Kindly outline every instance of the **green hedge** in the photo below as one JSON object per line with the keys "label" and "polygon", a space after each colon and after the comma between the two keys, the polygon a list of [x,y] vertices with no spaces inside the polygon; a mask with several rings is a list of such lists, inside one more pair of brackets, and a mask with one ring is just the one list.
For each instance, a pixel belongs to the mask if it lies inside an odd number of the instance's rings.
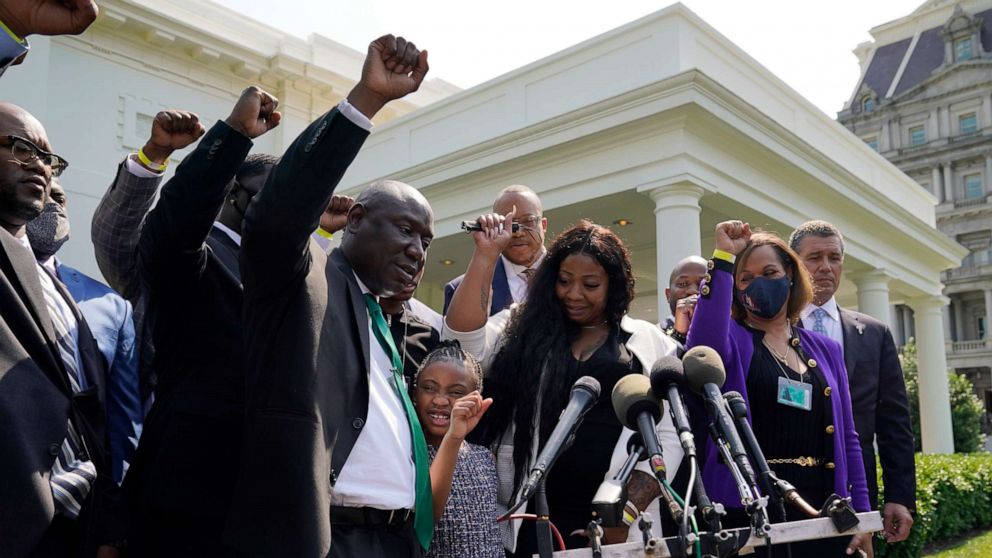
{"label": "green hedge", "polygon": [[[948,539],[974,528],[992,526],[992,454],[985,453],[946,455],[916,455],[917,487],[917,512],[910,537],[904,542],[889,545],[877,537],[874,539],[877,558],[916,558],[921,556],[925,545]],[[881,476],[879,482],[881,491]]]}

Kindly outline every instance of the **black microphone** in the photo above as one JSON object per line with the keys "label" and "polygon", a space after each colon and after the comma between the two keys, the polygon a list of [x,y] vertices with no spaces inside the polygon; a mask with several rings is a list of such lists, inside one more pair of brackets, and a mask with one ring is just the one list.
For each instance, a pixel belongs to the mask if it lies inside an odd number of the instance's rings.
{"label": "black microphone", "polygon": [[[477,221],[462,221],[461,227],[465,232],[469,233],[478,232],[482,230],[482,228]],[[511,232],[515,233],[519,231],[520,224],[517,222],[512,222],[512,228]]]}
{"label": "black microphone", "polygon": [[667,506],[672,517],[677,522],[681,521],[682,509],[669,492],[667,488],[666,467],[664,462],[662,449],[657,437],[655,426],[661,416],[661,403],[652,393],[649,377],[639,374],[631,374],[621,378],[616,384],[612,393],[612,402],[616,416],[623,426],[640,433],[652,471],[661,486],[661,497]]}
{"label": "black microphone", "polygon": [[706,346],[697,346],[688,350],[683,357],[683,364],[688,385],[691,390],[703,396],[714,422],[715,429],[727,443],[732,458],[749,486],[753,487],[757,485],[754,472],[748,459],[746,451],[735,426],[730,417],[726,402],[719,390],[727,378],[722,360],[715,350]]}
{"label": "black microphone", "polygon": [[650,378],[651,388],[656,398],[668,400],[669,408],[682,446],[686,454],[691,457],[695,457],[696,449],[688,415],[683,402],[680,390],[686,385],[682,361],[675,356],[667,355],[658,359],[652,368]]}
{"label": "black microphone", "polygon": [[528,500],[536,491],[543,479],[561,453],[570,445],[576,431],[584,416],[592,407],[599,398],[601,389],[600,384],[595,378],[588,376],[583,376],[576,381],[572,388],[569,401],[559,418],[558,422],[537,458],[523,489],[522,495],[517,505]]}
{"label": "black microphone", "polygon": [[[758,470],[758,478],[762,490],[778,504],[784,499],[790,503],[809,517],[819,517],[819,512],[804,500],[793,485],[783,479],[779,479],[769,466],[751,427],[747,419],[747,405],[742,395],[734,390],[723,394],[727,402],[752,459]],[[779,507],[784,521],[785,515],[784,507]]]}

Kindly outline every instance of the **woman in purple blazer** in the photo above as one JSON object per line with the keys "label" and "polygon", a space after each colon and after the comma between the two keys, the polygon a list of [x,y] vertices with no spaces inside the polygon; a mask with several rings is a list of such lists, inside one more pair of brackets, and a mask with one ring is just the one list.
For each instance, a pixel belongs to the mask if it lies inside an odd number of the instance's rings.
{"label": "woman in purple blazer", "polygon": [[[687,338],[687,347],[706,345],[720,353],[728,375],[722,391],[738,391],[747,400],[753,430],[773,471],[793,484],[812,506],[819,508],[832,492],[852,499],[853,506],[858,512],[869,511],[868,493],[858,437],[854,427],[847,377],[841,345],[825,336],[795,327],[801,311],[812,297],[811,280],[796,254],[776,234],[761,232],[751,233],[749,225],[738,220],[717,224],[714,256],[702,287]],[[726,466],[718,462],[713,442],[707,442],[701,474],[710,497],[728,507],[727,525],[748,526],[735,485]],[[845,537],[792,544],[796,556],[846,556],[846,549],[870,551],[870,535],[864,534],[849,540]],[[694,420],[704,420],[704,414],[696,412]]]}

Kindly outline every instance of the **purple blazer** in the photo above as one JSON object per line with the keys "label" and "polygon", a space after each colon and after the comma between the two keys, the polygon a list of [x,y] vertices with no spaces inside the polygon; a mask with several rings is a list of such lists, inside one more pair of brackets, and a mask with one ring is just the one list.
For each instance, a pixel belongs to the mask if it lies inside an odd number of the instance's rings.
{"label": "purple blazer", "polygon": [[[799,333],[801,345],[808,357],[815,360],[831,391],[830,400],[835,430],[832,435],[834,455],[834,492],[843,497],[852,497],[853,507],[860,512],[870,511],[866,480],[859,439],[854,424],[847,375],[841,346],[831,338],[800,328]],[[702,284],[709,287],[708,295],[699,297],[688,334],[686,348],[703,345],[713,348],[721,355],[727,375],[722,391],[738,391],[748,401],[746,378],[754,350],[752,334],[743,326],[731,319],[730,312],[733,293],[733,275],[718,267],[710,271],[711,279]],[[729,470],[717,460],[718,453],[712,441],[707,439],[704,461],[701,465],[703,482],[711,499],[728,507],[741,508],[740,499]],[[696,415],[695,420],[703,420],[703,415]],[[707,291],[701,285],[701,292]]]}

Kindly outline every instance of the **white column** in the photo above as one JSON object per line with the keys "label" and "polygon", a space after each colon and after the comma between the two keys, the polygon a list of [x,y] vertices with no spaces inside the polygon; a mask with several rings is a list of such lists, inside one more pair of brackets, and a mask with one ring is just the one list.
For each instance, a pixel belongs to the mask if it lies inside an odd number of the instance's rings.
{"label": "white column", "polygon": [[699,201],[704,192],[702,188],[693,184],[684,182],[642,191],[655,201],[656,238],[658,309],[658,321],[664,321],[671,313],[668,303],[663,294],[671,272],[679,260],[691,255],[701,255],[700,215],[701,209]]}
{"label": "white column", "polygon": [[909,339],[914,337],[913,327],[913,318],[911,314],[911,310],[907,305],[903,305],[900,307],[902,316],[902,330],[904,339],[908,342]]}
{"label": "white column", "polygon": [[985,339],[992,339],[992,288],[987,288],[984,290],[985,310]]}
{"label": "white column", "polygon": [[954,313],[954,322],[955,326],[954,333],[954,341],[963,341],[967,340],[964,332],[963,309],[963,302],[958,298],[951,297]]}
{"label": "white column", "polygon": [[890,132],[890,120],[887,119],[883,121],[881,130],[879,136],[879,152],[882,153],[889,151],[891,149]]}
{"label": "white column", "polygon": [[951,332],[950,303],[942,308],[942,318],[944,330],[944,336],[945,344],[952,342]]}
{"label": "white column", "polygon": [[979,122],[980,128],[985,128],[992,127],[992,95],[986,93],[982,98],[982,106],[983,118]]}
{"label": "white column", "polygon": [[944,177],[943,181],[944,191],[944,202],[952,202],[954,199],[954,192],[953,188],[954,184],[952,163],[948,162],[943,164]]}
{"label": "white column", "polygon": [[922,444],[924,453],[953,453],[954,449],[945,346],[941,313],[947,299],[939,295],[933,295],[914,299],[911,304],[915,313],[917,352],[919,376],[919,389]]}
{"label": "white column", "polygon": [[857,287],[858,305],[859,311],[875,318],[891,327],[889,299],[889,289],[888,285],[890,277],[883,269],[877,269],[867,273],[849,276]]}
{"label": "white column", "polygon": [[935,107],[930,111],[929,118],[929,123],[927,133],[927,140],[934,140],[945,135],[941,125],[944,120],[942,112],[946,113],[946,109],[942,110],[942,107]]}
{"label": "white column", "polygon": [[933,194],[940,203],[945,202],[941,169],[939,165],[935,165],[932,169],[931,189]]}
{"label": "white column", "polygon": [[983,179],[984,191],[987,193],[992,192],[992,153],[988,153],[990,154],[986,154],[985,161],[985,173]]}

